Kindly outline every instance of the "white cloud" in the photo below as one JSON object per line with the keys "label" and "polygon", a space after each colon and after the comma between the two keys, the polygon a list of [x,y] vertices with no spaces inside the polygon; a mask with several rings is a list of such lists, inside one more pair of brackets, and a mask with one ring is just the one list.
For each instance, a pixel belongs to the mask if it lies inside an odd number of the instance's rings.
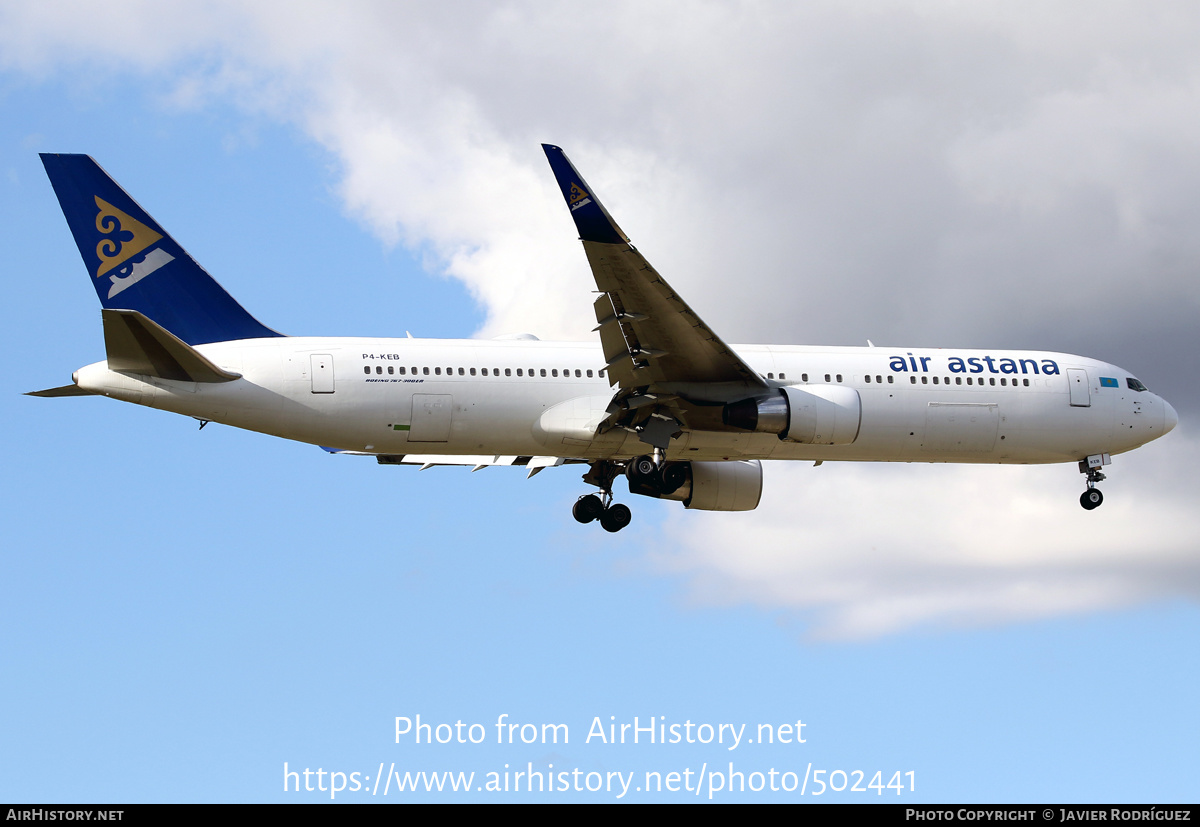
{"label": "white cloud", "polygon": [[[1197,134],[1200,14],[1189,7],[1094,6],[1082,17],[1072,4],[1017,11],[998,6],[883,3],[854,8],[757,4],[540,4],[255,3],[172,4],[116,3],[9,4],[0,15],[0,63],[30,71],[100,65],[151,75],[174,105],[200,106],[216,97],[297,124],[338,158],[346,207],[386,240],[419,246],[482,301],[488,315],[483,334],[527,328],[551,337],[578,338],[589,329],[586,268],[536,145],[542,140],[562,144],[656,265],[729,340],[972,342],[1006,345],[1013,300],[1037,295],[1020,313],[1025,325],[1049,329],[1068,302],[1095,313],[1119,298],[1126,313],[1155,313],[1155,291],[1124,291],[1130,279],[1169,286],[1176,304],[1200,305],[1197,283],[1160,264],[1164,254],[1194,262],[1200,167],[1191,150]],[[757,288],[730,291],[731,281]]]}
{"label": "white cloud", "polygon": [[[610,3],[406,4],[381,2],[163,4],[146,2],[8,4],[0,9],[0,67],[39,76],[85,70],[90,84],[113,72],[143,73],[167,106],[196,107],[230,99],[250,112],[295,124],[335,157],[345,207],[386,242],[407,244],[467,287],[487,311],[482,335],[525,330],[550,338],[585,338],[590,327],[590,275],[537,144],[562,144],[635,242],[702,316],[729,341],[861,342],[1047,347],[1118,340],[1169,384],[1154,387],[1186,412],[1180,397],[1194,399],[1194,321],[1200,306],[1200,162],[1194,148],[1200,136],[1200,11],[1190,4],[1012,6],[979,4],[778,5],[749,3]],[[753,515],[676,515],[668,534],[681,549],[657,559],[662,568],[683,573],[696,600],[782,606],[813,614],[816,635],[855,638],[929,623],[1006,621],[1121,605],[1157,595],[1195,594],[1193,481],[1184,473],[1197,448],[1179,435],[1118,461],[1105,507],[1088,515],[1073,503],[1081,484],[1070,468],[999,469],[934,466],[770,467],[765,505]]]}
{"label": "white cloud", "polygon": [[820,639],[868,638],[919,627],[976,626],[1115,608],[1173,596],[1200,599],[1200,514],[1195,507],[1191,460],[1200,460],[1200,444],[1178,432],[1133,453],[1117,456],[1101,489],[1107,495],[1102,507],[1087,513],[1076,502],[1084,481],[1073,466],[973,466],[827,463],[823,466],[768,464],[763,502],[756,512],[734,515],[673,512],[656,547],[669,550],[648,553],[653,569],[682,577],[689,600],[701,605],[749,604],[799,613],[808,623],[810,636]]}

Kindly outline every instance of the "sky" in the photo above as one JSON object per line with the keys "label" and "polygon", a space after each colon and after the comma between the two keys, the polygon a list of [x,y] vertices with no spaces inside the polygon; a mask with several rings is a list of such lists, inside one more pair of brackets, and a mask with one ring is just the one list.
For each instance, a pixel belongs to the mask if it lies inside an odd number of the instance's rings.
{"label": "sky", "polygon": [[[1193,802],[1198,800],[1200,529],[1196,318],[1200,318],[1200,14],[1192,4],[954,3],[523,3],[153,3],[0,3],[0,215],[10,294],[0,412],[10,435],[0,510],[0,801],[77,802],[731,801],[948,802]],[[72,370],[104,357],[98,307],[36,153],[89,153],[259,320],[289,335],[465,337],[531,332],[544,339],[589,340],[594,283],[539,144],[561,145],[641,251],[726,342],[1045,349],[1087,355],[1126,367],[1179,411],[1180,425],[1167,437],[1112,461],[1102,509],[1082,511],[1077,468],[767,463],[763,501],[754,513],[705,513],[634,497],[632,526],[615,536],[572,521],[569,506],[587,489],[573,468],[550,469],[527,481],[519,469],[396,468],[247,432],[103,399],[30,399],[23,392],[65,384]],[[470,792],[383,790],[379,773],[475,773]],[[677,724],[680,743],[605,743],[597,726]],[[528,791],[529,771],[566,773],[567,790]],[[675,773],[680,788],[642,789],[649,773]],[[544,724],[566,724],[569,741],[543,744]],[[744,790],[713,787],[742,772]]]}

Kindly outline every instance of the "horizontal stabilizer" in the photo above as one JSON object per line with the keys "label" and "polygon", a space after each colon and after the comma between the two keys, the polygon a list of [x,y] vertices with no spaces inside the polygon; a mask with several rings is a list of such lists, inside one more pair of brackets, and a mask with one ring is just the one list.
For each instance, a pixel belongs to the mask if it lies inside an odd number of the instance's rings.
{"label": "horizontal stabilizer", "polygon": [[168,380],[204,383],[228,382],[241,378],[239,374],[227,371],[215,365],[195,349],[141,313],[133,310],[104,309],[102,313],[105,342],[109,369],[114,371],[150,376]]}
{"label": "horizontal stabilizer", "polygon": [[66,397],[94,395],[90,392],[73,384],[64,386],[32,392],[28,392],[24,395],[49,398],[54,397]]}

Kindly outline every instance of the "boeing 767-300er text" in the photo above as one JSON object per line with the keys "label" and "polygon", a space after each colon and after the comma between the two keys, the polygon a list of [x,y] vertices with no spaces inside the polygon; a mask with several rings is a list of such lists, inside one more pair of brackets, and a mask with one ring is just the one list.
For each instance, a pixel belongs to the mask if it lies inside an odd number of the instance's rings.
{"label": "boeing 767-300er text", "polygon": [[1055,352],[727,344],[706,325],[633,246],[559,147],[543,146],[574,221],[599,290],[594,305],[599,343],[539,341],[530,334],[490,341],[284,337],[250,315],[87,155],[43,154],[42,160],[100,299],[107,359],[76,370],[71,385],[33,393],[39,396],[100,395],[326,447],[331,452],[372,455],[383,465],[522,465],[530,472],[565,464],[587,465],[584,481],[600,490],[575,502],[574,517],[616,532],[631,522],[629,507],[613,503],[613,483],[623,473],[631,493],[681,501],[687,508],[722,511],[754,510],[762,494],[762,460],[994,463],[1077,463],[1087,482],[1080,502],[1088,510],[1102,503],[1098,483],[1110,458],[1164,435],[1178,423],[1173,408],[1120,366]]}

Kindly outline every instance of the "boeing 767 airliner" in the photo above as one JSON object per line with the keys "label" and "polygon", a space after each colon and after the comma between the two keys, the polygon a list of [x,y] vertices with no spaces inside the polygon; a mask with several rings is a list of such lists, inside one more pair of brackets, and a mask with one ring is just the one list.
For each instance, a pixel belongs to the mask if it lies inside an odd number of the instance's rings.
{"label": "boeing 767 airliner", "polygon": [[1084,509],[1101,505],[1100,480],[1111,457],[1163,436],[1178,423],[1174,409],[1120,366],[1055,352],[727,344],[700,319],[632,244],[558,146],[542,146],[573,218],[599,290],[594,305],[599,343],[540,341],[528,335],[489,340],[323,338],[283,336],[252,317],[87,155],[45,154],[41,157],[101,303],[106,359],[74,371],[72,385],[35,392],[37,396],[100,395],[321,446],[332,452],[374,456],[381,465],[522,465],[531,475],[549,466],[585,464],[584,481],[600,490],[575,502],[574,518],[616,532],[630,523],[630,509],[613,501],[613,483],[624,474],[630,493],[681,501],[688,509],[752,511],[761,499],[763,460],[995,463],[1075,463],[1085,475]]}

